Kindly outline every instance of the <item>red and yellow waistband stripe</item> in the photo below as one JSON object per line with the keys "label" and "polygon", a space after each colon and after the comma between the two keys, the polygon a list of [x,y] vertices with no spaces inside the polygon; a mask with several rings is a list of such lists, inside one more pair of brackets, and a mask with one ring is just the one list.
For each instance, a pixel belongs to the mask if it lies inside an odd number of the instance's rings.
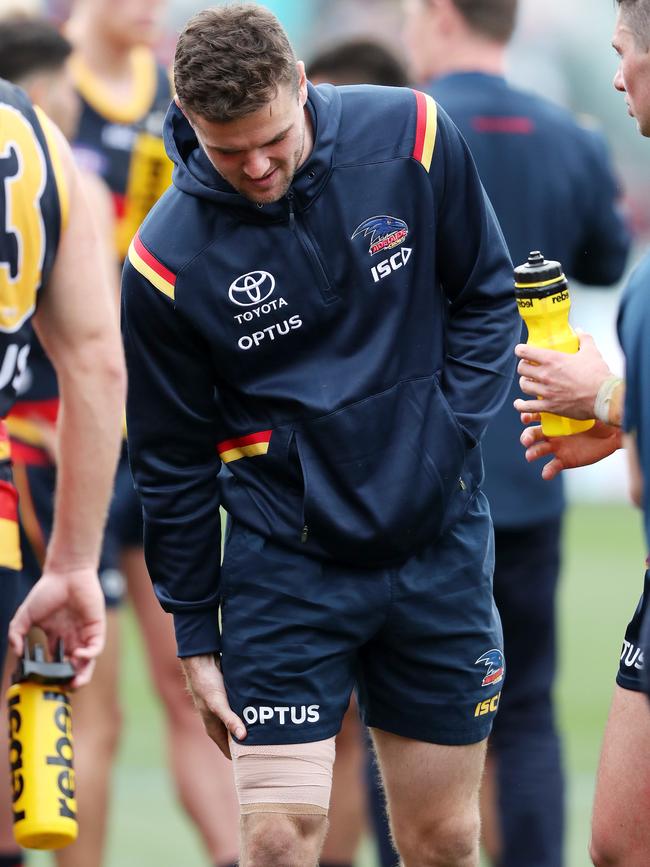
{"label": "red and yellow waistband stripe", "polygon": [[419,91],[414,91],[417,104],[416,137],[412,156],[424,166],[427,172],[430,170],[434,149],[437,131],[437,105],[432,97]]}
{"label": "red and yellow waistband stripe", "polygon": [[[52,425],[56,424],[59,407],[59,397],[37,401],[18,401],[12,408],[6,420],[7,428],[11,438],[20,440],[26,444],[39,447],[44,445],[44,438],[42,429],[38,423],[39,419]],[[12,443],[12,456],[15,456],[14,447]]]}
{"label": "red and yellow waistband stripe", "polygon": [[160,291],[172,299],[175,297],[175,290],[176,276],[160,262],[146,249],[137,232],[128,250],[128,258],[134,268]]}
{"label": "red and yellow waistband stripe", "polygon": [[7,481],[0,481],[0,567],[18,570],[22,569],[22,562],[20,548],[18,517],[18,495],[14,486]]}
{"label": "red and yellow waistband stripe", "polygon": [[4,420],[0,419],[0,461],[10,460],[8,459],[11,457],[9,436],[6,424]]}
{"label": "red and yellow waistband stripe", "polygon": [[220,458],[224,463],[228,463],[244,457],[252,457],[262,455],[268,452],[272,431],[268,430],[224,441],[218,444],[217,448]]}

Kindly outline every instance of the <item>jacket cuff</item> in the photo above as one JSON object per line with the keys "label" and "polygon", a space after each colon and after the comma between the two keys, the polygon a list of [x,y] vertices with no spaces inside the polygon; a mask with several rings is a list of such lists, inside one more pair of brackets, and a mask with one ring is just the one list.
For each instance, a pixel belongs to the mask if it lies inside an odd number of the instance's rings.
{"label": "jacket cuff", "polygon": [[218,616],[218,606],[205,609],[173,613],[173,617],[177,646],[177,654],[180,658],[220,652],[221,646]]}

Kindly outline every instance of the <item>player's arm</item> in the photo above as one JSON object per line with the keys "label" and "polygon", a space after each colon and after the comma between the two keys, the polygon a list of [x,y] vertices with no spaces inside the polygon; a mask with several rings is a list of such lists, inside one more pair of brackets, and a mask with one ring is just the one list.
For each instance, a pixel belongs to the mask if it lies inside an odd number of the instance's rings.
{"label": "player's arm", "polygon": [[67,143],[58,130],[54,131],[69,195],[69,219],[61,238],[50,280],[41,292],[34,322],[38,335],[56,370],[61,400],[57,462],[58,467],[53,530],[47,550],[43,576],[16,615],[10,633],[14,649],[20,654],[24,635],[33,622],[44,627],[53,641],[60,634],[78,669],[78,684],[90,676],[91,661],[103,645],[103,602],[96,574],[103,529],[120,443],[121,418],[125,389],[124,363],[117,320],[101,258],[93,217],[82,191]]}
{"label": "player's arm", "polygon": [[[177,281],[175,299],[162,292],[145,276],[147,272],[133,245],[122,276],[122,326],[129,379],[127,406],[127,430],[131,468],[143,509],[145,555],[155,592],[163,608],[173,614],[179,657],[216,653],[220,648],[218,621],[221,530],[217,479],[220,463],[216,446],[215,385],[208,344],[179,310]],[[147,257],[150,263],[154,254],[148,251]],[[146,249],[146,235],[141,240]]]}
{"label": "player's arm", "polygon": [[454,413],[468,434],[470,443],[480,440],[487,424],[507,395],[514,371],[513,348],[520,335],[521,324],[514,300],[512,266],[497,219],[484,191],[468,147],[445,113],[439,109],[437,142],[434,149],[440,149],[440,159],[436,160],[436,151],[432,166],[434,193],[438,202],[437,260],[442,286],[450,304],[446,335],[447,349],[442,382],[444,392]]}

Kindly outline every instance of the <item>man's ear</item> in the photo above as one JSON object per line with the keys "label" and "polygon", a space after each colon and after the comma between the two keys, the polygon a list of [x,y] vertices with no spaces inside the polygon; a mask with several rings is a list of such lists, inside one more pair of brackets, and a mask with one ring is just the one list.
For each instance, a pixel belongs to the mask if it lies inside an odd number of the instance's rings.
{"label": "man's ear", "polygon": [[305,69],[305,65],[303,61],[297,61],[296,66],[299,78],[298,79],[298,89],[299,99],[302,105],[306,104],[307,96],[307,79]]}
{"label": "man's ear", "polygon": [[174,94],[174,95],[173,99],[176,105],[181,111],[184,115],[186,118],[187,116],[186,112],[185,112],[177,94]]}

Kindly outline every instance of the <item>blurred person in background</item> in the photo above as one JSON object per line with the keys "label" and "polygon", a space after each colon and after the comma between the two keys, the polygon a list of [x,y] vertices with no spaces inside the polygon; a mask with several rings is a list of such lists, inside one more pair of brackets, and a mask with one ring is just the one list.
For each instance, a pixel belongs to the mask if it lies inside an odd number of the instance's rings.
{"label": "blurred person in background", "polygon": [[[391,841],[379,771],[371,749],[360,729],[357,703],[354,694],[351,705],[344,718],[342,728],[336,740],[336,751],[329,816],[329,827],[321,858],[321,866],[351,863],[364,830],[367,805],[363,783],[364,771],[372,781],[370,789],[374,828],[381,831],[375,835],[381,864],[394,864],[397,856]],[[313,84],[328,82],[335,85],[366,84],[385,86],[406,86],[409,82],[407,69],[394,51],[379,41],[363,38],[332,44],[313,55],[307,66],[307,76]]]}
{"label": "blurred person in background", "polygon": [[[116,312],[97,235],[97,229],[78,174],[62,134],[44,113],[34,110],[22,90],[0,80],[0,212],[5,219],[0,236],[0,343],[2,356],[0,383],[0,417],[8,414],[27,371],[33,325],[56,370],[60,391],[60,421],[56,446],[59,473],[54,502],[54,521],[51,536],[45,541],[41,577],[18,610],[8,630],[13,652],[21,655],[26,634],[33,623],[44,628],[51,649],[60,637],[78,672],[72,686],[87,682],[105,639],[105,609],[97,572],[102,533],[118,454],[125,379]],[[21,568],[16,491],[11,482],[10,447],[3,421],[0,425],[0,500],[0,564],[3,582],[0,641],[6,642],[8,618],[16,602],[13,593]],[[0,856],[2,867],[22,863],[15,844]]]}
{"label": "blurred person in background", "polygon": [[[47,544],[52,531],[56,482],[56,422],[59,411],[59,392],[55,369],[37,337],[33,334],[27,366],[20,381],[18,397],[6,422],[10,436],[15,483],[19,493],[22,559],[21,594],[40,578]],[[117,643],[118,627],[117,610],[122,594],[114,591],[114,577],[119,565],[110,545],[104,544],[98,573],[106,604],[106,648],[98,659],[95,677],[89,687],[72,697],[75,719],[75,764],[80,825],[79,841],[56,856],[61,864],[78,864],[81,852],[87,864],[100,863],[86,856],[88,851],[101,851],[104,838],[110,771],[117,741],[116,720],[118,711],[111,705],[116,701]],[[44,110],[69,140],[76,132],[80,107],[68,64],[72,46],[54,27],[42,19],[18,16],[0,19],[0,76],[22,86],[33,104]],[[79,183],[89,204],[97,230],[96,247],[101,257],[99,264],[110,285],[117,320],[118,271],[110,240],[113,223],[112,204],[108,188],[93,174],[81,171]],[[0,825],[0,852],[15,852],[12,829],[9,788],[0,788],[4,809],[3,821]],[[7,662],[5,677],[7,682],[16,664],[12,656]]]}
{"label": "blurred person in background", "polygon": [[[131,378],[127,411],[130,456],[144,508],[147,559],[160,603],[172,613],[183,666],[207,730],[233,762],[242,809],[242,865],[316,864],[327,825],[334,743],[355,682],[382,768],[397,843],[405,864],[479,865],[479,793],[485,746],[504,676],[500,626],[492,595],[492,529],[483,494],[479,440],[510,385],[509,347],[520,326],[511,296],[511,262],[469,153],[456,128],[430,97],[402,88],[311,86],[278,20],[258,4],[233,4],[204,11],[188,22],[177,43],[174,72],[178,98],[166,121],[166,144],[176,166],[173,184],[144,221],[129,250],[123,276],[123,331]],[[231,517],[221,566],[220,503]]]}
{"label": "blurred person in background", "polygon": [[356,84],[370,84],[384,86],[407,86],[409,82],[408,72],[402,61],[394,51],[379,41],[362,38],[339,42],[321,50],[312,56],[307,68],[308,79],[315,84],[327,82],[337,85]]}
{"label": "blurred person in background", "polygon": [[[648,335],[650,324],[650,256],[647,252],[632,274],[622,296],[618,319],[618,332],[625,359],[625,381],[613,375],[590,336],[582,333],[579,352],[572,356],[540,351],[524,345],[517,346],[522,390],[535,399],[518,399],[515,404],[525,423],[538,419],[537,413],[549,411],[577,418],[597,418],[597,425],[585,434],[569,437],[545,438],[539,425],[526,429],[521,437],[529,461],[550,457],[542,472],[544,479],[552,479],[564,470],[600,461],[621,445],[621,425],[625,433],[633,501],[643,509],[646,546],[650,552],[650,401],[650,365]],[[649,620],[650,574],[646,571],[642,595],[625,634],[614,694],[605,731],[597,777],[590,847],[591,858],[596,867],[646,867],[650,851],[650,829],[647,822],[648,792],[650,788],[650,715],[643,691],[650,688],[647,662],[650,657],[650,624]],[[613,86],[625,96],[626,107],[642,135],[650,138],[650,0],[617,0],[618,12],[612,43],[620,59]]]}
{"label": "blurred person in background", "polygon": [[[414,77],[452,117],[468,143],[484,185],[494,207],[515,265],[527,261],[530,250],[542,250],[547,258],[561,260],[568,278],[589,285],[610,286],[622,276],[631,241],[618,205],[619,191],[603,136],[579,124],[568,112],[532,94],[512,88],[505,79],[506,49],[515,26],[517,0],[404,0],[405,38]],[[484,441],[485,486],[495,527],[496,557],[493,592],[503,622],[507,677],[488,749],[488,765],[482,793],[484,845],[493,863],[502,867],[559,867],[563,862],[564,818],[564,779],[552,696],[556,665],[556,593],[559,574],[564,496],[560,479],[544,483],[536,469],[520,459],[520,424],[511,402],[520,392],[514,379],[511,396],[488,428]]]}
{"label": "blurred person in background", "polygon": [[[157,63],[153,49],[159,34],[165,0],[75,0],[64,31],[75,47],[70,64],[82,106],[80,122],[72,147],[79,164],[101,175],[113,194],[116,224],[115,243],[116,260],[121,263],[138,226],[170,182],[172,166],[165,153],[162,138],[162,124],[171,97],[168,71]],[[163,614],[155,599],[144,560],[141,506],[133,486],[125,448],[118,469],[107,531],[120,554],[120,563],[145,645],[152,679],[165,711],[171,768],[179,800],[198,830],[213,864],[221,867],[235,863],[237,856],[238,808],[228,764],[207,739],[186,692],[176,653],[171,619]]]}
{"label": "blurred person in background", "polygon": [[[122,567],[129,581],[129,592],[141,625],[157,690],[163,700],[169,728],[169,746],[175,780],[182,802],[198,828],[214,865],[231,865],[236,859],[237,804],[226,763],[204,734],[185,691],[175,651],[171,626],[156,604],[143,563],[140,509],[123,453],[105,537],[102,584],[109,608],[107,645],[89,695],[82,694],[75,709],[76,759],[80,798],[80,833],[77,842],[56,855],[63,867],[92,867],[103,862],[109,799],[110,773],[120,729],[118,685],[119,651],[119,606],[123,593]],[[162,118],[170,100],[168,77],[140,42],[155,35],[154,19],[133,2],[106,35],[106,5],[80,0],[88,19],[75,23],[86,46],[85,26],[99,67],[109,58],[116,76],[123,72],[122,90],[112,88],[97,76],[98,101],[118,119],[113,122],[76,93],[71,83],[70,66],[83,78],[90,99],[94,90],[92,75],[77,58],[68,63],[62,47],[70,43],[43,24],[27,24],[5,33],[4,65],[60,118],[70,136],[86,134],[84,148],[75,148],[75,156],[82,165],[85,183],[113,192],[107,203],[95,194],[94,214],[102,214],[103,242],[110,260],[115,294],[119,293],[117,275],[127,233],[141,220],[169,180],[170,166],[161,144]],[[47,360],[35,345],[38,393],[26,392],[13,421],[14,449],[24,462],[41,463],[28,469],[32,496],[26,501],[37,505],[23,523],[35,554],[26,558],[35,574],[40,548],[48,526],[47,507],[53,488],[54,472],[37,448],[47,420],[53,420],[56,404],[56,380]],[[219,798],[224,809],[216,814],[210,805]],[[48,48],[39,45],[37,27]],[[156,14],[160,4],[145,3]],[[37,409],[45,412],[45,418],[35,419]],[[82,108],[79,128],[79,102]]]}

